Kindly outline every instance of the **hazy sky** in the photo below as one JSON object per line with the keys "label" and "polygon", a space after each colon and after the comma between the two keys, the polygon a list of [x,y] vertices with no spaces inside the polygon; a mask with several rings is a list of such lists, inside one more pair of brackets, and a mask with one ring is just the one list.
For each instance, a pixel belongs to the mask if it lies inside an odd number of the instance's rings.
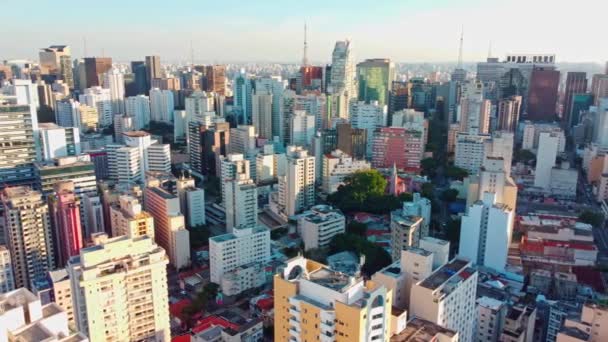
{"label": "hazy sky", "polygon": [[99,1],[45,0],[16,1],[0,0],[1,23],[0,28],[0,59],[37,58],[38,48],[54,44],[71,44],[74,57],[83,55],[83,39],[86,35],[88,55],[111,56],[118,61],[141,59],[143,55],[159,54],[163,60],[190,60],[190,41],[193,42],[195,60],[208,62],[253,61],[298,62],[302,57],[303,24],[308,22],[309,59],[314,62],[328,62],[335,41],[347,38],[352,40],[357,60],[375,57],[387,57],[399,62],[453,61],[457,59],[460,30],[464,27],[464,61],[485,60],[491,40],[493,56],[502,57],[507,53],[556,53],[558,61],[608,61],[608,45],[606,41],[608,0],[393,0],[164,0],[103,0]]}

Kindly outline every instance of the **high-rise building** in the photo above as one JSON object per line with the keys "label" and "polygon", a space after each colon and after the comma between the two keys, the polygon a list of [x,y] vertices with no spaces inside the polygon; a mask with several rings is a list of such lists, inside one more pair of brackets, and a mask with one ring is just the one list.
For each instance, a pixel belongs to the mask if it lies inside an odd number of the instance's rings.
{"label": "high-rise building", "polygon": [[345,218],[341,211],[328,205],[316,205],[309,210],[304,212],[298,216],[297,225],[297,229],[303,241],[305,250],[327,247],[336,235],[344,233],[346,227]]}
{"label": "high-rise building", "polygon": [[111,144],[113,145],[107,145],[108,171],[109,178],[120,184],[135,184],[143,182],[145,174],[143,167],[144,162],[140,154],[140,150],[136,147]]}
{"label": "high-rise building", "polygon": [[356,79],[356,68],[354,60],[354,55],[352,51],[352,46],[350,40],[344,41],[337,41],[332,54],[332,59],[331,72],[329,76],[330,80],[330,92],[333,94],[344,94],[349,99],[357,98]]}
{"label": "high-rise building", "polygon": [[254,125],[239,125],[235,128],[230,128],[230,154],[245,154],[255,149],[256,147],[256,140],[257,136]]}
{"label": "high-rise building", "polygon": [[121,114],[125,114],[125,104],[124,100],[125,92],[125,86],[124,75],[116,68],[112,68],[106,73],[104,75],[103,87],[110,90],[110,95],[112,107],[112,111],[114,115]]}
{"label": "high-rise building", "polygon": [[55,303],[42,304],[42,300],[35,294],[24,288],[20,288],[4,294],[0,294],[0,307],[4,308],[0,314],[0,341],[57,341],[88,342],[89,340],[86,335],[73,330],[68,321],[68,315],[60,306]]}
{"label": "high-rise building", "polygon": [[315,204],[315,157],[308,155],[307,151],[300,147],[292,146],[288,146],[286,151],[287,163],[287,167],[285,175],[279,177],[279,191],[278,196],[279,210],[287,217],[295,214],[307,209]]}
{"label": "high-rise building", "polygon": [[274,312],[275,316],[274,337],[275,341],[302,340],[313,340],[323,335],[338,341],[388,341],[391,334],[391,318],[392,292],[385,287],[372,281],[366,281],[361,276],[349,277],[322,264],[300,256],[288,260],[285,266],[279,268],[278,273],[274,277]]}
{"label": "high-rise building", "polygon": [[488,57],[486,61],[477,63],[477,68],[476,79],[484,84],[484,97],[492,101],[498,100],[499,87],[501,78],[505,73],[506,63],[500,62],[498,58]]}
{"label": "high-rise building", "polygon": [[407,170],[415,172],[419,171],[420,165],[424,150],[423,132],[417,131],[399,127],[381,127],[374,130],[372,149],[372,167],[377,168],[391,168],[394,166],[401,170]]}
{"label": "high-rise building", "polygon": [[111,69],[112,65],[112,59],[105,57],[84,57],[84,65],[86,84],[85,88],[97,87],[102,85],[102,79],[103,75]]}
{"label": "high-rise building", "polygon": [[7,241],[7,246],[11,252],[15,281],[15,287],[23,287],[34,288],[37,283],[44,280],[47,272],[55,266],[50,223],[47,203],[42,200],[41,193],[30,189],[29,187],[20,186],[5,188],[1,195],[4,212],[4,231]]}
{"label": "high-rise building", "polygon": [[172,123],[174,114],[174,96],[172,91],[168,90],[163,90],[156,88],[152,88],[150,91],[150,117],[151,121],[158,121],[168,123]]}
{"label": "high-rise building", "polygon": [[559,84],[560,78],[560,72],[552,68],[536,67],[532,71],[530,81],[528,99],[526,110],[527,118],[531,120],[542,121],[551,121],[555,118],[557,110],[556,111]]}
{"label": "high-rise building", "polygon": [[147,79],[146,66],[144,61],[131,61],[131,71],[134,76],[134,91],[135,95],[142,95],[148,92],[150,88],[148,87],[147,83]]}
{"label": "high-rise building", "polygon": [[471,263],[465,260],[457,258],[439,268],[423,280],[415,284],[412,288],[408,315],[413,316],[427,320],[458,332],[460,342],[474,342],[473,332],[476,319],[476,294],[478,274],[477,270],[471,267]]}
{"label": "high-rise building", "polygon": [[244,124],[246,125],[251,123],[251,118],[252,104],[251,97],[253,89],[253,81],[248,74],[247,74],[242,70],[237,75],[233,81],[234,104],[237,122],[237,124]]}
{"label": "high-rise building", "polygon": [[482,199],[476,202],[468,209],[468,213],[462,217],[460,237],[459,255],[466,258],[476,264],[492,268],[498,271],[503,271],[507,262],[508,250],[510,245],[513,226],[514,214],[513,209],[502,203],[495,202],[497,198],[496,193],[489,192],[485,192]]}
{"label": "high-rise building", "polygon": [[510,209],[515,210],[518,190],[517,185],[507,172],[505,168],[506,164],[502,156],[498,157],[486,156],[479,171],[479,175],[470,175],[468,178],[467,203],[467,207],[469,207],[478,201],[482,200],[485,192],[496,194],[496,202],[504,204]]}
{"label": "high-rise building", "polygon": [[81,250],[79,258],[72,258],[67,268],[71,284],[75,318],[79,330],[88,335],[91,341],[134,341],[143,340],[170,341],[170,324],[166,266],[168,261],[164,250],[153,242],[152,238],[146,236],[135,238],[124,236],[109,238],[101,234],[95,238],[95,245]]}
{"label": "high-rise building", "polygon": [[544,132],[540,133],[535,172],[534,177],[534,186],[539,187],[547,190],[551,181],[551,171],[555,165],[557,155],[558,141],[558,137],[555,133]]}
{"label": "high-rise building", "polygon": [[[488,100],[483,98],[483,94],[477,94],[475,95],[463,95],[460,101],[460,116],[461,132],[467,132],[473,134],[485,134],[489,133],[490,116],[492,109],[491,102]],[[476,84],[481,85],[481,82]]]}
{"label": "high-rise building", "polygon": [[151,119],[151,115],[150,102],[149,97],[144,95],[139,95],[126,98],[125,103],[125,113],[129,116],[134,118],[134,126],[136,130],[139,130],[148,127]]}
{"label": "high-rise building", "polygon": [[244,174],[240,173],[231,178],[223,178],[222,183],[223,192],[222,197],[224,204],[226,219],[226,228],[227,232],[232,232],[234,228],[241,225],[248,226],[252,226],[257,224],[258,205],[257,188],[255,182]]}
{"label": "high-rise building", "polygon": [[125,235],[131,238],[136,238],[142,236],[147,236],[151,238],[155,238],[154,225],[154,218],[147,212],[142,210],[142,206],[137,198],[129,195],[120,195],[117,203],[110,204],[110,215],[111,233],[113,237],[116,237]]}
{"label": "high-rise building", "polygon": [[391,212],[390,216],[391,216],[390,228],[391,232],[391,249],[393,261],[395,261],[399,259],[401,255],[401,251],[407,247],[418,247],[419,240],[423,237],[422,233],[423,227],[423,217],[419,216],[414,216],[405,210],[399,209]]}
{"label": "high-rise building", "polygon": [[150,91],[152,87],[152,81],[158,78],[162,78],[162,72],[160,62],[160,56],[146,56],[145,59],[146,84],[146,92]]}
{"label": "high-rise building", "polygon": [[105,89],[99,86],[94,87],[85,89],[85,92],[79,96],[80,103],[97,109],[98,115],[98,120],[99,126],[103,127],[107,127],[111,125],[113,121],[113,117],[112,100],[110,89]]}
{"label": "high-rise building", "polygon": [[301,66],[298,74],[297,93],[300,94],[308,90],[321,90],[324,88],[323,83],[323,66],[313,66],[309,65],[305,66]]}
{"label": "high-rise building", "polygon": [[180,200],[181,213],[185,216],[187,227],[193,227],[203,225],[206,223],[205,210],[205,193],[204,189],[195,187],[195,180],[191,177],[185,177],[182,175],[176,182],[176,188],[177,194]]}
{"label": "high-rise building", "polygon": [[185,221],[184,217],[181,213],[179,198],[159,187],[148,185],[144,194],[146,211],[150,213],[154,219],[154,226],[155,232],[154,239],[160,246],[164,248],[168,255],[172,266],[179,270],[190,264],[190,249],[189,232],[185,227]]}
{"label": "high-rise building", "polygon": [[255,263],[262,264],[270,261],[270,232],[267,227],[255,225],[249,226],[244,225],[235,227],[231,233],[216,236],[209,238],[210,281],[220,285],[223,275],[239,267]]}
{"label": "high-rise building", "polygon": [[74,182],[55,183],[54,187],[54,192],[49,198],[49,207],[54,236],[54,248],[56,256],[55,261],[56,267],[64,267],[70,258],[79,254],[80,249],[84,246],[83,230],[81,224],[80,201],[76,196],[74,190]]}
{"label": "high-rise building", "polygon": [[492,138],[488,135],[479,135],[464,133],[457,133],[455,147],[455,156],[454,165],[458,167],[466,170],[469,174],[473,175],[477,174],[490,147],[488,141]]}
{"label": "high-rise building", "polygon": [[412,104],[412,83],[408,82],[398,81],[392,81],[391,89],[389,93],[388,111],[389,115],[393,113],[407,108],[411,108]]}
{"label": "high-rise building", "polygon": [[594,74],[592,77],[591,92],[594,97],[594,106],[598,106],[602,98],[608,97],[608,74]]}
{"label": "high-rise building", "polygon": [[229,153],[230,135],[230,127],[229,123],[223,122],[216,122],[209,126],[201,122],[190,122],[188,128],[188,136],[189,158],[190,166],[192,171],[205,175],[216,175],[220,173],[219,160],[221,156],[225,156]]}
{"label": "high-rise building", "polygon": [[0,245],[0,295],[7,292],[11,291],[15,289],[15,281],[13,273],[13,264],[11,260],[10,251],[5,245]]}
{"label": "high-rise building", "polygon": [[119,114],[114,116],[113,122],[114,134],[114,141],[119,144],[124,144],[124,137],[123,133],[128,132],[135,130],[134,118],[130,116],[123,114]]}
{"label": "high-rise building", "polygon": [[99,128],[99,116],[97,108],[83,104],[79,105],[78,109],[80,116],[80,125],[79,127],[82,133],[89,133],[95,131]]}
{"label": "high-rise building", "polygon": [[69,46],[65,45],[52,45],[47,48],[42,48],[39,53],[40,67],[43,74],[53,75],[62,80],[72,89],[74,86],[72,74],[71,59],[71,51]]}
{"label": "high-rise building", "polygon": [[81,151],[79,129],[75,127],[61,127],[53,123],[40,123],[39,129],[42,157],[45,160],[52,160],[53,158],[79,155]]}
{"label": "high-rise building", "polygon": [[221,95],[225,95],[227,82],[226,77],[226,65],[209,65],[205,67],[205,73],[206,87],[204,87],[204,91],[212,92]]}
{"label": "high-rise building", "polygon": [[389,94],[395,75],[394,64],[388,59],[368,59],[358,64],[357,63],[358,95],[359,101],[364,101],[368,103],[375,101],[377,101],[381,107],[389,104]]}
{"label": "high-rise building", "polygon": [[[574,95],[584,93],[587,91],[587,80],[585,72],[567,72],[566,82],[564,96],[564,101],[562,109],[562,118],[564,125],[565,129],[568,130],[576,124],[578,124],[578,121],[574,122],[573,107],[573,103]],[[578,115],[575,116],[578,118]]]}
{"label": "high-rise building", "polygon": [[0,153],[3,157],[0,163],[0,187],[15,184],[31,184],[35,178],[34,169],[34,164],[39,154],[39,147],[37,143],[38,139],[37,135],[38,125],[34,105],[13,105],[3,104],[0,100]]}
{"label": "high-rise building", "polygon": [[265,90],[261,89],[260,90],[256,89],[256,93],[252,95],[252,122],[260,137],[271,139],[273,138],[272,129],[272,122],[273,118],[272,116],[273,98],[272,94]]}
{"label": "high-rise building", "polygon": [[415,216],[422,217],[423,220],[420,233],[421,238],[429,236],[430,223],[431,215],[431,201],[424,197],[423,198],[419,192],[415,192],[411,201],[407,201],[403,202],[402,209],[402,216]]}
{"label": "high-rise building", "polygon": [[337,148],[347,154],[352,156],[353,158],[361,160],[366,159],[368,138],[370,139],[373,137],[367,135],[368,133],[367,129],[353,128],[350,123],[338,123],[336,126],[336,141],[335,148],[333,144],[331,146],[328,150],[324,149],[324,153],[328,153]]}
{"label": "high-rise building", "polygon": [[70,98],[56,101],[55,106],[55,123],[60,126],[65,127],[80,127],[79,102],[78,102]]}
{"label": "high-rise building", "polygon": [[572,128],[580,124],[583,118],[582,113],[589,110],[593,103],[594,99],[593,94],[589,93],[573,93],[572,96],[571,106],[570,113],[570,118],[571,128]]}
{"label": "high-rise building", "polygon": [[[272,132],[271,137],[282,137],[281,130],[281,126],[282,96],[285,88],[285,84],[282,80],[280,76],[273,76],[271,77],[263,77],[255,80],[255,88],[257,93],[263,90],[272,95],[272,107],[271,122]],[[263,137],[261,130],[257,132]]]}
{"label": "high-rise building", "polygon": [[349,111],[350,115],[350,122],[353,128],[364,129],[367,131],[367,138],[366,155],[369,159],[372,155],[374,133],[377,128],[385,127],[387,124],[387,106],[381,106],[378,102],[374,102],[367,104],[363,102],[351,102]]}
{"label": "high-rise building", "polygon": [[496,129],[502,131],[515,132],[517,128],[519,121],[522,98],[521,96],[510,96],[510,97],[499,100],[498,104],[497,121]]}
{"label": "high-rise building", "polygon": [[294,110],[293,113],[289,119],[289,133],[290,139],[289,143],[293,145],[306,147],[310,145],[315,132],[315,116],[309,115],[306,111],[300,110]]}

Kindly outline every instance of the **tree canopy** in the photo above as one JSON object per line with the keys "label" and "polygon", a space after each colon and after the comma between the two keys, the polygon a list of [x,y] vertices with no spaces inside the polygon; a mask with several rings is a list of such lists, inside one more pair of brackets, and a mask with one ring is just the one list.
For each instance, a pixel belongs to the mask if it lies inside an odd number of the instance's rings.
{"label": "tree canopy", "polygon": [[453,166],[448,166],[446,170],[446,174],[449,178],[461,180],[468,176],[468,171],[459,167]]}
{"label": "tree canopy", "polygon": [[601,213],[587,210],[582,212],[579,216],[579,221],[585,223],[590,224],[595,227],[601,227],[604,221],[604,215]]}
{"label": "tree canopy", "polygon": [[340,234],[335,236],[330,243],[330,253],[336,253],[344,251],[350,251],[355,252],[358,256],[365,255],[365,263],[361,270],[365,275],[370,276],[392,263],[391,256],[382,247],[377,245],[358,235],[346,233],[348,234]]}

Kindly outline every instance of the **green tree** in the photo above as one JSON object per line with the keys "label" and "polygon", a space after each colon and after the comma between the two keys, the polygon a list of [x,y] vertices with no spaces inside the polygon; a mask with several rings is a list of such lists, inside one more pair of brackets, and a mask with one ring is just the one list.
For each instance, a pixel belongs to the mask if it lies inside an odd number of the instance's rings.
{"label": "green tree", "polygon": [[447,189],[443,191],[441,195],[441,199],[446,202],[453,202],[457,199],[458,193],[458,191],[454,189]]}
{"label": "green tree", "polygon": [[424,183],[421,187],[421,195],[426,198],[432,200],[434,197],[434,186],[432,183],[428,182],[426,183]]}
{"label": "green tree", "polygon": [[536,157],[534,153],[526,149],[521,149],[516,151],[515,152],[513,158],[516,162],[522,162],[526,164],[528,164],[536,159]]}
{"label": "green tree", "polygon": [[423,174],[433,178],[436,173],[435,169],[436,170],[438,166],[438,163],[436,159],[432,158],[426,158],[422,160],[421,161],[421,166],[423,170]]}
{"label": "green tree", "polygon": [[362,236],[366,236],[367,228],[367,224],[352,220],[346,227],[346,233]]}
{"label": "green tree", "polygon": [[383,248],[369,241],[365,238],[354,234],[340,234],[335,236],[330,243],[329,249],[331,254],[346,251],[350,251],[355,252],[358,256],[365,255],[365,263],[362,268],[363,273],[369,277],[381,269],[387,266],[392,262],[391,257]]}
{"label": "green tree", "polygon": [[446,170],[446,174],[449,178],[461,180],[468,176],[468,171],[464,169],[454,166],[448,166]]}
{"label": "green tree", "polygon": [[579,215],[579,221],[585,223],[589,224],[595,227],[601,227],[605,219],[603,214],[602,213],[586,210]]}
{"label": "green tree", "polygon": [[350,194],[358,201],[362,202],[369,196],[379,196],[383,195],[387,186],[387,182],[383,175],[378,171],[374,169],[369,170],[357,171],[345,179],[346,187],[348,187],[351,193]]}

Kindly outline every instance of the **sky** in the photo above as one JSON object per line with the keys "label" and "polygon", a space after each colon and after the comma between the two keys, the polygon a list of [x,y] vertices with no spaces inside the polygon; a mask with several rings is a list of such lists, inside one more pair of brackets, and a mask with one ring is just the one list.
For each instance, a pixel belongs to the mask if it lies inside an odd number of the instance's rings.
{"label": "sky", "polygon": [[335,40],[351,39],[357,61],[367,58],[390,58],[397,62],[448,62],[457,60],[460,35],[464,30],[463,59],[469,62],[485,60],[491,43],[493,56],[502,58],[508,53],[556,53],[558,62],[603,62],[608,59],[608,46],[605,39],[607,29],[605,15],[608,9],[608,0],[359,0],[124,0],[80,1],[66,0],[29,0],[25,6],[22,1],[0,0],[0,10],[3,14],[0,26],[0,60],[24,58],[37,59],[38,48],[56,44],[71,45],[73,57],[83,57],[85,36],[88,56],[111,56],[116,61],[141,60],[145,55],[158,54],[163,61],[189,61],[192,48],[196,62],[298,62],[302,59],[304,23],[308,25],[308,53],[310,61],[320,63],[329,62]]}

